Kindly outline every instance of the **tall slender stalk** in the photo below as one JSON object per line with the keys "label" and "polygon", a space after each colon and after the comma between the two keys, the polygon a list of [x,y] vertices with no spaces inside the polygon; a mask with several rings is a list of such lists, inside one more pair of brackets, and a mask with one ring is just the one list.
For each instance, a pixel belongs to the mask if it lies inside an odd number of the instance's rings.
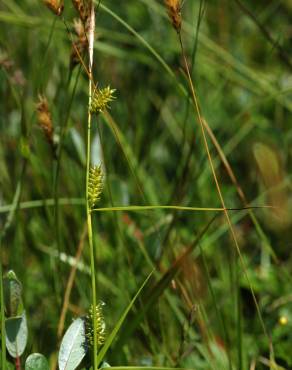
{"label": "tall slender stalk", "polygon": [[97,361],[97,329],[96,306],[96,291],[95,268],[94,247],[93,243],[92,222],[92,218],[91,209],[89,203],[89,196],[88,192],[89,184],[89,174],[91,159],[91,127],[92,115],[90,109],[91,104],[92,100],[92,92],[94,87],[92,83],[93,48],[94,41],[95,21],[95,17],[94,6],[93,1],[91,3],[90,12],[88,40],[89,44],[88,48],[89,56],[89,66],[88,70],[89,74],[89,88],[88,111],[87,134],[87,144],[86,167],[86,207],[87,219],[88,237],[90,252],[91,278],[92,300],[92,304],[93,333],[93,369],[96,370],[98,366]]}
{"label": "tall slender stalk", "polygon": [[271,353],[273,353],[273,346],[271,340],[269,336],[262,316],[259,304],[257,300],[249,277],[247,273],[247,268],[241,253],[240,249],[235,233],[229,214],[228,210],[225,203],[217,177],[214,166],[211,154],[209,148],[204,126],[203,120],[194,86],[190,73],[185,53],[181,36],[180,32],[178,32],[179,40],[183,59],[188,81],[191,90],[194,107],[195,111],[197,115],[200,128],[209,163],[211,170],[218,194],[229,228],[236,250],[238,254],[240,263],[242,267],[244,275],[249,286],[262,328],[264,334],[268,342],[270,349]]}
{"label": "tall slender stalk", "polygon": [[4,306],[4,301],[3,284],[2,263],[2,239],[0,235],[0,295],[1,315],[0,319],[1,321],[1,369],[5,369],[6,367],[6,351],[5,332],[5,327]]}

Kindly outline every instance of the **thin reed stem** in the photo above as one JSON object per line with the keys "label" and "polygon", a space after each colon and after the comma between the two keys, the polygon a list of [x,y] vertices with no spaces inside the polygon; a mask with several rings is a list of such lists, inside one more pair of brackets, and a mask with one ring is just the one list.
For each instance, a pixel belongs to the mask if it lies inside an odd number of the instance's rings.
{"label": "thin reed stem", "polygon": [[[247,199],[235,175],[233,170],[226,157],[220,145],[207,122],[204,118],[203,120],[204,126],[213,144],[217,151],[221,161],[223,164],[229,176],[237,191],[239,198],[245,207],[248,203]],[[266,250],[272,257],[275,263],[279,264],[278,258],[271,245],[270,244],[268,239],[258,221],[252,209],[248,209],[248,213],[252,221],[259,236],[263,243],[263,245]]]}
{"label": "thin reed stem", "polygon": [[5,326],[4,305],[4,301],[3,282],[2,261],[2,239],[0,235],[0,296],[1,316],[0,318],[1,322],[1,354],[2,352],[1,361],[1,368],[4,369],[6,368],[6,349]]}
{"label": "thin reed stem", "polygon": [[247,273],[247,268],[241,253],[240,249],[235,233],[228,211],[225,205],[225,203],[217,177],[213,163],[212,157],[209,148],[204,126],[203,119],[201,115],[200,109],[197,97],[190,73],[188,65],[181,36],[181,33],[178,34],[183,59],[187,75],[188,82],[191,90],[194,106],[198,119],[204,144],[206,151],[209,163],[212,173],[220,201],[230,230],[231,236],[233,240],[239,257],[240,263],[242,267],[244,275],[249,286],[253,299],[258,315],[263,332],[268,341],[271,353],[273,353],[273,348],[272,343],[265,326],[259,305],[252,287],[251,282]]}
{"label": "thin reed stem", "polygon": [[90,109],[91,104],[92,100],[92,93],[94,86],[92,82],[93,80],[92,72],[93,58],[93,47],[94,41],[95,21],[95,17],[94,6],[93,1],[91,2],[89,32],[88,34],[89,44],[88,48],[89,54],[89,66],[88,70],[89,74],[89,88],[88,111],[87,134],[87,142],[86,165],[86,205],[87,219],[88,237],[90,253],[91,279],[92,298],[92,302],[93,336],[93,369],[97,370],[98,366],[97,361],[97,328],[96,305],[97,300],[96,297],[95,264],[94,249],[93,240],[92,223],[92,219],[91,210],[89,204],[89,196],[88,192],[89,184],[89,174],[91,159],[91,127],[92,115]]}

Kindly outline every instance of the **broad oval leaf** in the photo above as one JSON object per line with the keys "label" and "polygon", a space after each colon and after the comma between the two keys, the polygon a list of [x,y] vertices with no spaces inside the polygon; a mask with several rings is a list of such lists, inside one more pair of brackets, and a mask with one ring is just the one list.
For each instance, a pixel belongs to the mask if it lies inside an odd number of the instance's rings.
{"label": "broad oval leaf", "polygon": [[74,370],[80,363],[84,357],[87,351],[86,339],[85,332],[85,321],[83,318],[75,319],[66,332],[63,338],[60,349],[58,361],[60,370]]}
{"label": "broad oval leaf", "polygon": [[32,353],[34,354],[29,355],[25,363],[25,370],[49,370],[49,365],[47,359],[42,354],[36,353]]}
{"label": "broad oval leaf", "polygon": [[21,356],[25,349],[27,343],[28,335],[27,323],[26,318],[25,311],[23,311],[22,315],[18,317],[9,318],[5,320],[6,340],[6,347],[10,355],[14,358]]}

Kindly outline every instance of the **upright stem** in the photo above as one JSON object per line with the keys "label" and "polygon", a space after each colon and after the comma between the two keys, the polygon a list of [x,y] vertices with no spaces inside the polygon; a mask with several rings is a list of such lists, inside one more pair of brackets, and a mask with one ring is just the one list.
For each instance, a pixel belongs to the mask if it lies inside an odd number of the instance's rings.
{"label": "upright stem", "polygon": [[92,89],[93,91],[92,81],[93,50],[94,39],[95,21],[94,5],[93,1],[91,3],[90,18],[88,38],[89,44],[89,89],[88,112],[87,137],[87,145],[86,168],[86,204],[87,218],[88,236],[90,252],[91,275],[92,293],[92,308],[93,330],[93,369],[97,370],[97,331],[96,308],[96,289],[95,270],[95,266],[94,249],[93,242],[92,223],[91,210],[89,204],[88,190],[89,182],[89,177],[91,145],[91,124],[92,116],[90,110],[91,103],[92,99]]}
{"label": "upright stem", "polygon": [[0,237],[0,295],[1,315],[0,319],[1,321],[1,349],[2,353],[1,360],[1,368],[4,369],[6,368],[6,351],[5,332],[5,325],[4,306],[4,302],[3,283],[2,262],[2,246],[1,248],[2,243],[1,236]]}

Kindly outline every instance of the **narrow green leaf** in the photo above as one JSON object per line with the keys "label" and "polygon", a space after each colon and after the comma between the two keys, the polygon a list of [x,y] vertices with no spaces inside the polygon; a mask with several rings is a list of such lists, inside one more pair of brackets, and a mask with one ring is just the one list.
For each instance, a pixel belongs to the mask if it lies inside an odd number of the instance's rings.
{"label": "narrow green leaf", "polygon": [[117,334],[121,327],[128,313],[132,307],[137,298],[138,297],[152,275],[154,271],[152,271],[145,280],[140,288],[134,297],[131,301],[118,321],[116,325],[109,336],[108,337],[104,345],[100,351],[97,356],[97,363],[100,364]]}
{"label": "narrow green leaf", "polygon": [[145,315],[148,311],[157,301],[164,291],[168,288],[171,281],[182,267],[184,262],[190,255],[194,250],[213,222],[217,216],[216,214],[204,227],[197,236],[193,242],[173,263],[169,268],[149,291],[144,293],[141,299],[143,303],[143,310],[138,310],[129,322],[126,329],[120,337],[118,342],[116,345],[121,348],[123,345],[133,333]]}
{"label": "narrow green leaf", "polygon": [[29,355],[25,363],[25,370],[49,370],[49,365],[47,359],[42,354],[36,353],[32,353],[34,354]]}
{"label": "narrow green leaf", "polygon": [[9,318],[5,320],[6,340],[6,347],[9,353],[13,358],[20,357],[24,351],[27,343],[28,333],[25,311],[23,311],[22,316]]}
{"label": "narrow green leaf", "polygon": [[80,363],[86,354],[87,350],[85,331],[85,322],[83,318],[78,318],[70,325],[63,338],[60,349],[58,361],[60,370],[74,370]]}

